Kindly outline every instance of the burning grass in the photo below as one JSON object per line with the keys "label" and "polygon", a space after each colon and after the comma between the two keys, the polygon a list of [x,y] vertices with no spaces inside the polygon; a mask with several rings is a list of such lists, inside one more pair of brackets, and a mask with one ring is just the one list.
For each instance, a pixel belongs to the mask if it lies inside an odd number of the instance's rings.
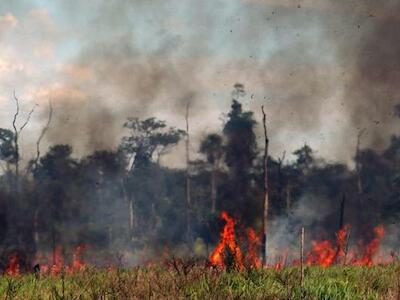
{"label": "burning grass", "polygon": [[400,292],[400,264],[394,263],[389,265],[363,266],[337,266],[326,268],[316,266],[306,267],[304,287],[300,286],[300,270],[296,267],[290,267],[279,270],[250,268],[241,270],[231,270],[212,268],[204,264],[193,264],[176,261],[172,264],[125,269],[101,270],[89,267],[82,271],[74,273],[61,272],[57,275],[43,275],[38,278],[31,274],[12,276],[4,276],[0,278],[0,293],[4,299],[188,299],[329,299],[398,299]]}
{"label": "burning grass", "polygon": [[3,277],[0,278],[0,293],[7,299],[185,299],[349,299],[400,299],[400,263],[395,255],[388,256],[380,256],[379,247],[385,233],[383,226],[374,227],[372,239],[366,243],[360,243],[357,252],[347,248],[350,226],[346,225],[336,233],[336,239],[332,241],[326,240],[312,241],[311,246],[304,258],[304,281],[301,281],[301,272],[298,259],[289,259],[288,250],[283,251],[280,260],[263,267],[258,254],[261,243],[261,239],[253,228],[243,229],[243,236],[238,236],[235,219],[222,211],[221,218],[226,222],[220,233],[220,240],[210,255],[209,260],[192,260],[184,261],[176,258],[166,259],[162,263],[127,269],[116,268],[98,269],[84,262],[83,256],[86,246],[81,244],[73,251],[70,263],[66,264],[60,247],[56,248],[52,256],[53,263],[49,264],[49,258],[31,274],[21,271],[18,255],[12,253]]}

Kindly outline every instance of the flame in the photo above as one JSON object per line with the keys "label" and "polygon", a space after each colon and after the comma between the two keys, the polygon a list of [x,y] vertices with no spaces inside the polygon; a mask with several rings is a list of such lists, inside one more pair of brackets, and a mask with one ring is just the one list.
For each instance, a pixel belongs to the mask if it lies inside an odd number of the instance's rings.
{"label": "flame", "polygon": [[248,228],[247,230],[248,248],[247,261],[249,266],[258,268],[262,266],[262,262],[258,254],[261,243],[261,238],[257,234],[253,228]]}
{"label": "flame", "polygon": [[82,260],[82,256],[83,252],[87,249],[87,246],[83,244],[82,244],[75,248],[73,255],[73,258],[71,266],[68,270],[71,272],[79,271],[83,270],[86,266],[85,262]]}
{"label": "flame", "polygon": [[[46,263],[40,264],[40,273],[43,274],[53,275],[55,276],[60,274],[64,271],[67,273],[71,273],[78,272],[84,270],[88,265],[83,261],[82,257],[83,253],[87,248],[87,246],[83,244],[76,246],[73,252],[71,264],[66,266],[63,254],[63,249],[61,246],[57,246],[54,250],[51,258],[48,258],[47,261],[52,261],[52,263]],[[37,257],[37,260],[42,260],[42,255],[39,254]]]}
{"label": "flame", "polygon": [[[358,259],[354,248],[347,252],[350,226],[347,224],[335,233],[336,239],[332,242],[328,240],[311,241],[311,250],[305,254],[305,261],[306,265],[317,265],[323,267],[328,267],[338,263],[346,263],[347,256],[352,265],[360,265],[371,266],[377,253],[378,253],[381,241],[385,233],[383,226],[380,225],[374,228],[375,237],[362,249],[362,255]],[[246,230],[247,240],[247,256],[243,255],[239,246],[236,241],[235,230],[235,220],[223,211],[220,216],[226,223],[221,233],[220,241],[210,256],[210,261],[213,265],[223,267],[225,266],[225,257],[227,249],[232,255],[236,265],[243,269],[244,265],[257,268],[262,267],[262,262],[259,256],[259,249],[261,245],[261,239],[251,227]],[[282,269],[287,263],[289,251],[286,248],[279,257],[276,262],[267,266],[276,270]],[[385,263],[393,262],[395,256],[393,254],[389,260],[387,257],[377,257],[374,262]],[[290,261],[290,265],[295,266],[300,265],[300,259]]]}
{"label": "flame", "polygon": [[337,258],[345,257],[346,253],[346,246],[347,248],[346,241],[347,243],[346,239],[347,239],[349,234],[350,226],[351,225],[347,224],[337,232],[336,235],[337,252],[336,254]]}
{"label": "flame", "polygon": [[220,241],[217,246],[213,252],[210,256],[210,261],[213,265],[223,267],[225,262],[224,261],[226,257],[226,251],[229,251],[233,258],[234,264],[239,268],[243,268],[243,256],[239,246],[236,241],[235,232],[235,222],[233,218],[229,216],[227,212],[222,211],[220,216],[226,223],[220,235]]}
{"label": "flame", "polygon": [[357,259],[353,260],[353,264],[356,265],[362,265],[371,266],[373,263],[373,258],[377,252],[378,252],[381,241],[385,234],[385,231],[382,225],[381,225],[374,228],[375,237],[373,238],[369,244],[365,247],[363,255],[360,259]]}
{"label": "flame", "polygon": [[49,268],[52,275],[57,275],[61,273],[63,269],[64,265],[64,259],[62,254],[63,250],[61,246],[57,246],[54,251],[53,256],[53,265]]}
{"label": "flame", "polygon": [[285,249],[283,253],[279,258],[278,261],[273,265],[268,267],[271,267],[277,271],[282,269],[286,264],[286,262],[288,254],[288,249]]}
{"label": "flame", "polygon": [[309,265],[319,265],[323,267],[327,267],[332,265],[334,263],[340,258],[345,256],[346,239],[350,228],[350,225],[347,224],[336,233],[336,245],[334,245],[329,241],[325,240],[319,241],[312,241],[312,248],[311,252],[307,255],[306,264]]}
{"label": "flame", "polygon": [[6,274],[10,276],[16,276],[20,275],[20,267],[18,254],[17,252],[13,252],[9,257],[9,261],[7,267],[5,271]]}
{"label": "flame", "polygon": [[322,266],[323,267],[327,267],[331,265],[334,261],[336,255],[336,251],[335,248],[330,241],[324,240],[322,241],[312,241],[312,251],[307,255],[306,264],[309,265],[313,265],[313,264]]}

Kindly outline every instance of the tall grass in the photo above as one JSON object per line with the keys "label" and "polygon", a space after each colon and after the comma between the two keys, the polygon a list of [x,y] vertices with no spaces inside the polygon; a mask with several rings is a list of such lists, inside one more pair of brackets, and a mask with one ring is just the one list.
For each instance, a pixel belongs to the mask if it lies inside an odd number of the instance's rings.
{"label": "tall grass", "polygon": [[214,269],[200,264],[188,266],[184,263],[180,262],[165,266],[161,265],[109,271],[90,268],[78,273],[55,276],[42,276],[38,278],[32,274],[28,274],[15,277],[4,276],[0,277],[0,291],[1,299],[350,299],[400,299],[400,264],[369,267],[339,266],[328,268],[312,267],[306,268],[304,286],[300,287],[300,268],[287,268],[278,271],[274,270],[249,269],[241,271],[233,270],[228,271]]}

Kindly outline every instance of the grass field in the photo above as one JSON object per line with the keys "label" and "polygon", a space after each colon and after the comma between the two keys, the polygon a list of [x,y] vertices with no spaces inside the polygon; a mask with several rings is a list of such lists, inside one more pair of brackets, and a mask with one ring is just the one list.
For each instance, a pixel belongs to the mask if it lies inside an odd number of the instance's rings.
{"label": "grass field", "polygon": [[179,263],[168,266],[153,266],[104,271],[88,268],[84,271],[73,274],[67,274],[56,276],[42,276],[38,278],[31,274],[22,275],[13,277],[3,275],[0,280],[0,289],[1,299],[353,299],[400,299],[400,264],[393,264],[385,266],[361,267],[348,266],[350,267],[337,266],[328,268],[314,267],[308,267],[305,271],[304,285],[301,289],[299,268],[286,268],[279,271],[271,270],[251,269],[240,271],[234,271],[218,270],[203,266]]}

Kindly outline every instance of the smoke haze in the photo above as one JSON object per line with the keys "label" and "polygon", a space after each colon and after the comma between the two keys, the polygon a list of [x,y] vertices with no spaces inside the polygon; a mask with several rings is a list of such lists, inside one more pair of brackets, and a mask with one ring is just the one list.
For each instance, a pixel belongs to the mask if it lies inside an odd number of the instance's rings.
{"label": "smoke haze", "polygon": [[[46,140],[46,144],[71,143],[77,155],[87,153],[94,149],[115,147],[120,140],[123,121],[129,116],[156,116],[167,120],[169,124],[182,128],[184,124],[184,107],[190,97],[192,103],[191,116],[193,135],[199,138],[207,132],[217,130],[221,125],[218,117],[229,109],[231,87],[236,82],[244,83],[247,91],[244,105],[258,113],[261,104],[267,105],[273,154],[277,155],[285,150],[290,152],[307,142],[327,159],[348,162],[353,158],[357,132],[364,127],[367,131],[361,145],[381,148],[396,129],[393,107],[398,101],[397,92],[399,39],[397,35],[399,4],[394,1],[279,1],[188,1],[184,3],[173,1],[120,1],[72,2],[68,1],[47,2],[5,1],[0,5],[1,19],[0,37],[5,47],[0,53],[0,87],[3,107],[2,126],[8,126],[13,107],[10,97],[14,88],[23,100],[23,107],[27,112],[35,101],[40,104],[30,131],[24,139],[26,145],[32,144],[47,115],[47,100],[52,100],[54,107],[54,119]],[[171,154],[174,165],[181,165],[180,155]]]}

